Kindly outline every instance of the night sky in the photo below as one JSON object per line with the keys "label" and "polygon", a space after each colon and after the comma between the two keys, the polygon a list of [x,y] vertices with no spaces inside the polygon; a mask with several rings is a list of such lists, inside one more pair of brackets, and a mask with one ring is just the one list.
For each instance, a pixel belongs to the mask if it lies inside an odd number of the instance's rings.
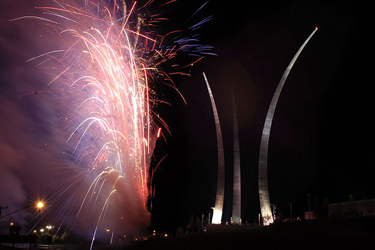
{"label": "night sky", "polygon": [[259,148],[263,125],[270,101],[282,75],[295,53],[315,27],[319,28],[296,62],[286,82],[277,106],[271,132],[268,167],[270,202],[278,205],[278,212],[285,212],[288,202],[293,202],[296,211],[307,210],[307,194],[311,194],[311,203],[317,197],[321,202],[327,198],[329,202],[348,201],[350,193],[356,199],[375,198],[375,193],[371,183],[374,172],[371,142],[374,138],[371,118],[371,91],[363,61],[365,48],[363,35],[358,29],[362,24],[359,18],[360,9],[355,6],[321,1],[284,1],[275,5],[256,3],[249,6],[208,4],[206,11],[214,14],[214,19],[203,28],[202,41],[215,46],[213,50],[218,56],[207,57],[192,68],[192,76],[179,82],[178,87],[188,102],[186,107],[178,97],[173,102],[172,114],[166,118],[171,127],[173,135],[168,144],[169,154],[156,178],[155,217],[162,216],[158,223],[186,223],[190,216],[208,215],[215,203],[217,164],[217,149],[214,119],[208,93],[201,72],[205,72],[210,83],[219,113],[225,148],[226,180],[223,221],[229,221],[231,214],[231,203],[233,160],[233,127],[231,90],[235,93],[239,124],[242,184],[242,219],[251,223],[256,220],[260,211],[258,193],[257,175]]}
{"label": "night sky", "polygon": [[[268,3],[208,2],[194,18],[188,19],[206,0],[180,0],[164,14],[170,15],[175,26],[184,28],[212,14],[214,18],[198,30],[202,44],[214,45],[212,52],[218,56],[207,56],[190,69],[191,76],[174,77],[177,87],[187,101],[187,106],[176,91],[164,87],[162,98],[173,105],[159,106],[159,112],[171,129],[172,136],[166,135],[167,143],[161,142],[156,146],[155,155],[160,158],[168,154],[155,173],[154,182],[156,190],[153,207],[152,220],[154,228],[171,229],[186,225],[191,215],[195,216],[208,215],[215,202],[217,171],[217,156],[216,133],[212,109],[202,73],[205,72],[210,83],[219,113],[225,148],[226,179],[223,221],[228,221],[231,215],[231,203],[233,160],[232,90],[234,92],[239,122],[242,186],[242,220],[252,222],[257,219],[259,210],[257,175],[259,149],[262,130],[268,107],[279,80],[295,53],[315,27],[319,28],[296,62],[285,84],[277,106],[271,132],[268,165],[269,189],[271,203],[277,204],[281,213],[288,202],[293,202],[298,209],[303,210],[307,208],[307,194],[329,202],[348,201],[350,193],[355,199],[375,198],[375,191],[372,185],[374,159],[372,150],[374,119],[372,119],[372,86],[367,64],[372,60],[365,54],[369,46],[365,36],[359,28],[364,25],[359,17],[363,7],[336,2],[316,1],[285,1],[274,4]],[[18,98],[24,94],[43,88],[47,82],[27,60],[53,46],[48,40],[31,40],[33,24],[23,27],[7,20],[30,13],[34,4],[26,4],[22,1],[9,0],[4,2],[8,8],[1,8],[0,37],[0,184],[1,190],[0,205],[18,206],[33,198],[49,194],[51,184],[42,184],[45,178],[59,179],[49,173],[49,164],[60,158],[60,147],[55,144],[49,144],[54,125],[60,122],[49,115],[46,109],[49,99],[40,93],[24,98]],[[20,2],[26,11],[19,10]]]}

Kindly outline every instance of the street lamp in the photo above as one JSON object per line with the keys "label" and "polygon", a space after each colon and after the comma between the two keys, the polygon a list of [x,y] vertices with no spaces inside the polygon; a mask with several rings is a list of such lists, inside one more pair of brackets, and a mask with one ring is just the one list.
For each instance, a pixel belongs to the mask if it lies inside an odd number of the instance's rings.
{"label": "street lamp", "polygon": [[39,208],[40,209],[44,207],[43,201],[42,203],[41,201],[37,203],[37,208]]}
{"label": "street lamp", "polygon": [[[34,205],[30,204],[32,205],[29,205],[25,207],[18,210],[12,212],[0,217],[0,219],[11,215],[18,212],[31,207]],[[39,201],[38,203],[37,201],[36,207],[39,209],[43,208],[44,206],[43,202]]]}

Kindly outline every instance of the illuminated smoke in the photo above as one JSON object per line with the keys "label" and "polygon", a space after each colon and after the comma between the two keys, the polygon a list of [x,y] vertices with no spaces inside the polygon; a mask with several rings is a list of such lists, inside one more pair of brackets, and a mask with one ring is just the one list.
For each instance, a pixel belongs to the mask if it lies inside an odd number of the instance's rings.
{"label": "illuminated smoke", "polygon": [[[29,14],[21,17],[17,14],[8,18],[13,26],[19,25],[30,43],[30,49],[22,56],[29,58],[27,66],[18,71],[28,73],[29,86],[19,91],[20,100],[38,105],[27,114],[37,116],[40,128],[45,130],[43,136],[35,135],[34,141],[23,140],[25,151],[35,153],[33,157],[21,155],[17,157],[31,159],[30,168],[22,171],[33,184],[48,193],[48,216],[54,217],[54,225],[60,225],[61,231],[74,227],[92,237],[100,238],[104,227],[138,234],[149,225],[154,189],[151,176],[156,170],[150,168],[151,157],[158,137],[165,137],[163,133],[169,133],[168,125],[156,114],[157,106],[165,101],[159,99],[158,92],[161,84],[173,88],[179,93],[170,76],[174,74],[187,75],[184,71],[202,59],[213,47],[200,44],[196,35],[192,38],[180,30],[156,32],[156,27],[167,20],[159,14],[152,13],[155,9],[175,2],[171,1],[153,8],[151,12],[147,9],[152,2],[90,0],[92,1],[38,1],[36,6],[26,1],[24,8]],[[22,178],[17,178],[12,183],[20,188],[19,203],[28,203],[26,197],[33,192]],[[180,65],[175,63],[165,67],[165,62],[173,59],[181,52],[198,57]],[[12,45],[20,52],[26,50],[24,39],[17,39],[18,45]],[[39,143],[43,146],[41,150],[25,150]],[[198,22],[189,32],[198,28],[211,18]],[[42,162],[33,158],[42,158],[43,153],[50,155]],[[16,71],[18,88],[21,80],[20,73]],[[161,71],[161,64],[169,72]],[[35,125],[26,120],[23,124]],[[10,42],[1,39],[2,44]]]}

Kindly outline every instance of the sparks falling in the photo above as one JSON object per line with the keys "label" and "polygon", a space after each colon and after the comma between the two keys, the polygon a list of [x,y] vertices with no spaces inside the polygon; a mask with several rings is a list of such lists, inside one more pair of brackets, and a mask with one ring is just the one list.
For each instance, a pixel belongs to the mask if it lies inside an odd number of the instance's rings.
{"label": "sparks falling", "polygon": [[[60,65],[51,69],[55,76],[48,85],[57,85],[63,92],[63,110],[69,111],[61,113],[67,123],[66,128],[69,133],[66,141],[68,148],[66,154],[87,172],[99,173],[87,192],[93,191],[96,185],[103,180],[106,176],[115,174],[134,185],[135,190],[145,205],[148,195],[148,168],[156,138],[155,133],[156,128],[152,116],[150,107],[154,101],[150,96],[150,89],[149,84],[150,70],[156,70],[152,64],[152,59],[146,61],[137,45],[141,36],[151,43],[157,41],[140,34],[140,27],[142,20],[138,18],[135,23],[135,30],[128,28],[131,16],[136,5],[135,1],[128,12],[124,2],[115,3],[111,8],[94,1],[88,1],[83,8],[75,7],[62,2],[54,1],[61,7],[36,7],[43,9],[46,14],[65,19],[64,25],[57,25],[58,21],[54,19],[48,19],[67,46],[67,49],[48,52],[48,59]],[[82,202],[86,201],[87,194]],[[65,27],[67,23],[72,25]]]}
{"label": "sparks falling", "polygon": [[[193,39],[179,36],[180,30],[168,32],[163,36],[150,29],[164,20],[159,14],[148,16],[139,12],[154,1],[148,1],[143,7],[135,1],[107,1],[97,0],[79,1],[83,6],[71,4],[66,1],[54,0],[51,6],[36,6],[36,9],[43,12],[43,16],[27,16],[11,20],[34,19],[43,24],[63,45],[58,49],[46,52],[28,60],[34,62],[51,77],[47,87],[59,92],[57,100],[59,103],[55,109],[65,123],[59,134],[64,134],[65,148],[64,155],[79,168],[78,177],[71,181],[70,188],[74,190],[80,179],[90,176],[92,181],[81,195],[82,199],[76,214],[80,215],[85,204],[90,202],[99,204],[98,197],[102,194],[107,198],[102,199],[102,207],[95,231],[96,232],[100,221],[105,215],[109,203],[108,199],[124,186],[134,193],[146,214],[154,193],[151,181],[154,171],[149,169],[152,155],[157,138],[165,131],[169,132],[168,126],[155,112],[156,106],[163,101],[159,100],[155,89],[159,83],[176,88],[169,75],[159,69],[159,65],[175,57],[178,51],[187,52],[199,58],[186,65],[172,65],[177,70],[169,74],[187,74],[181,71],[201,60],[211,47],[197,44],[197,38],[194,45],[186,44]],[[166,38],[173,35],[174,46],[164,46]],[[56,198],[67,197],[67,188],[56,195]],[[105,196],[103,186],[106,179],[110,188]],[[68,206],[74,193],[65,201],[64,207]],[[160,7],[175,2],[171,1],[159,6]]]}

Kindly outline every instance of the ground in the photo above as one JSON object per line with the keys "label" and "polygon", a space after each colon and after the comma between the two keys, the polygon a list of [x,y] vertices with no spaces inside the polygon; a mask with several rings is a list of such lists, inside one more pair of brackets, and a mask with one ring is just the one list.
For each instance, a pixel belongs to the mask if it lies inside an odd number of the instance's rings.
{"label": "ground", "polygon": [[[174,249],[192,249],[196,250],[201,249],[209,250],[232,249],[274,249],[341,249],[369,249],[375,238],[375,218],[337,218],[331,219],[277,223],[267,227],[241,226],[234,226],[208,225],[206,232],[196,232],[187,234],[156,238],[143,241],[137,241],[130,245],[93,246],[95,250],[128,250],[161,249],[165,250]],[[46,249],[89,250],[89,245],[76,244],[76,245],[71,244],[64,247],[58,247],[51,245]],[[12,247],[0,246],[0,250],[8,250]]]}
{"label": "ground", "polygon": [[361,219],[344,219],[304,221],[277,224],[267,227],[248,227],[224,226],[204,232],[200,232],[179,236],[160,239],[150,240],[138,243],[130,248],[135,250],[142,249],[211,249],[250,249],[252,248],[273,249],[368,249],[375,236],[375,219],[363,218]]}

